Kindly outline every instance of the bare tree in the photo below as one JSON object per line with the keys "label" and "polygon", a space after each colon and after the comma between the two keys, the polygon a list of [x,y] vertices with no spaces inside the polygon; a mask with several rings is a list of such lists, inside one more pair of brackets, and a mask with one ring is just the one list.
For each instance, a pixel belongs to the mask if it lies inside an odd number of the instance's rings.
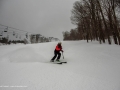
{"label": "bare tree", "polygon": [[[80,1],[76,1],[73,5],[73,8],[71,12],[72,12],[71,16],[71,20],[73,24],[77,25],[77,31],[78,31],[76,35],[81,35],[79,39],[87,39],[87,43],[88,41],[89,40],[97,40],[101,43],[105,43],[105,39],[108,39],[108,43],[111,44],[111,38],[109,37],[113,36],[115,44],[120,44],[120,20],[118,16],[119,14],[119,8],[118,10],[120,4],[118,0],[84,0]],[[74,40],[73,39],[74,37],[75,41],[77,37],[74,35],[75,31],[74,30],[76,29],[74,29],[69,32],[65,32],[63,35],[65,40],[68,39]]]}

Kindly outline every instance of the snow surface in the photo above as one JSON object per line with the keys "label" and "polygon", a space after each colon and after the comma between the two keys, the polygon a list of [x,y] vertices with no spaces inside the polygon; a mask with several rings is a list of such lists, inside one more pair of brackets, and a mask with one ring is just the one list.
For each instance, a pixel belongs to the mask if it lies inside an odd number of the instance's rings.
{"label": "snow surface", "polygon": [[53,52],[57,42],[44,43],[36,44],[32,44],[24,45],[20,44],[16,45],[12,45],[0,46],[0,90],[120,90],[120,46],[116,45],[101,44],[101,45],[97,42],[93,41],[95,42],[86,43],[86,41],[63,41],[62,44],[64,52],[64,60],[63,59],[62,55],[60,60],[66,61],[68,62],[67,64],[63,64],[61,65],[48,63],[53,56],[54,54]]}

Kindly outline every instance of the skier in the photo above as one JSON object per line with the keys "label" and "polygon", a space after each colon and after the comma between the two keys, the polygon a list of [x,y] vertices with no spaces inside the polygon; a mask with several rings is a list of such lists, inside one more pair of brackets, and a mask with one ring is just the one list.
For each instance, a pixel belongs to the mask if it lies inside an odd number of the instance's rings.
{"label": "skier", "polygon": [[[56,47],[54,51],[54,56],[51,60],[51,62],[54,62],[54,59],[57,57],[56,61],[58,61],[58,63],[61,56],[60,50],[61,51],[63,52],[61,44],[61,42],[59,42]],[[57,56],[58,54],[58,58]]]}

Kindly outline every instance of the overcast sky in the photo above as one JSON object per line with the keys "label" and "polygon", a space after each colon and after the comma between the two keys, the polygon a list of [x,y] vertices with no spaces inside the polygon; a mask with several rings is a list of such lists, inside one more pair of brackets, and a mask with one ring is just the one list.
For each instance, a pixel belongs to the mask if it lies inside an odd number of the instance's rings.
{"label": "overcast sky", "polygon": [[73,3],[77,0],[0,0],[0,24],[1,24],[16,28],[30,32],[39,33],[43,35],[43,36],[50,37],[52,36],[60,39],[61,41],[63,38],[62,32],[65,31],[70,31],[70,29],[75,28],[75,25],[72,25],[71,22],[70,18],[71,14],[71,11],[73,7]]}

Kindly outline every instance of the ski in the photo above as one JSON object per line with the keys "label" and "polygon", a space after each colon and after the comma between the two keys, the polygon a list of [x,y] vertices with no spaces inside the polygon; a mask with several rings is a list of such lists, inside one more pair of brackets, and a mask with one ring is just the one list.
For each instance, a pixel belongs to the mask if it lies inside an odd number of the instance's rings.
{"label": "ski", "polygon": [[65,61],[56,61],[59,63],[68,63]]}
{"label": "ski", "polygon": [[57,61],[51,62],[50,60],[50,63],[57,64],[68,63],[65,61]]}
{"label": "ski", "polygon": [[60,61],[62,63],[66,63],[68,62]]}
{"label": "ski", "polygon": [[49,63],[58,64],[63,64],[60,62],[51,62]]}

